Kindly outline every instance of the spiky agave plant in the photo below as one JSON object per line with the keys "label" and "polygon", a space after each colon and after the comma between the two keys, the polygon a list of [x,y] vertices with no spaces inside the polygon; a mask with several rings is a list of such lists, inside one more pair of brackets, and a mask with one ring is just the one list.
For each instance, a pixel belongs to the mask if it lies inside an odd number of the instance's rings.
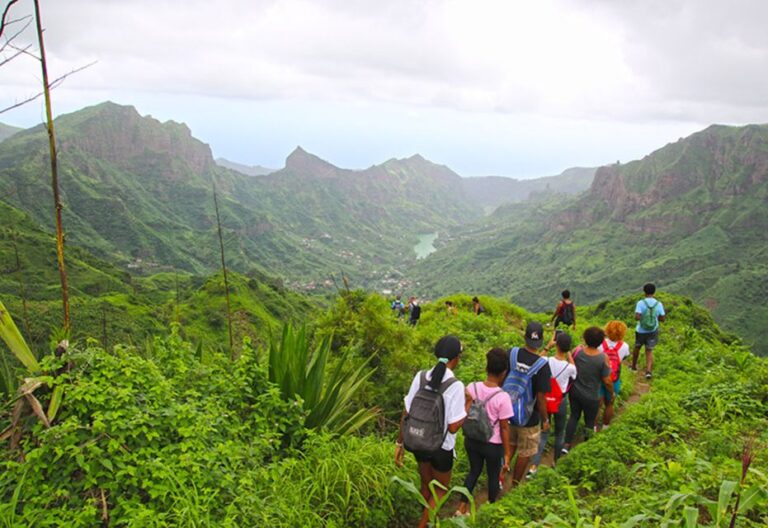
{"label": "spiky agave plant", "polygon": [[363,384],[372,374],[368,362],[353,366],[349,351],[343,355],[332,369],[326,370],[331,348],[331,337],[323,338],[312,348],[304,325],[297,330],[288,322],[284,327],[280,341],[272,338],[269,354],[269,380],[278,386],[284,398],[300,397],[308,414],[304,424],[309,428],[323,429],[336,434],[347,434],[357,430],[378,414],[375,409],[352,409],[355,395]]}

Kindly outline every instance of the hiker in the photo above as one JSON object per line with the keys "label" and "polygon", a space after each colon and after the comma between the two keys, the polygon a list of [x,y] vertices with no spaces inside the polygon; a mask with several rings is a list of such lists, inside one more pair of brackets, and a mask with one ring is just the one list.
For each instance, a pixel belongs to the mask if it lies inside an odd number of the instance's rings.
{"label": "hiker", "polygon": [[[464,481],[464,486],[472,493],[485,464],[488,480],[488,502],[495,502],[500,490],[499,482],[502,472],[508,472],[512,454],[509,442],[509,420],[513,415],[511,402],[506,392],[500,386],[505,379],[509,368],[508,354],[503,348],[493,348],[486,355],[486,380],[469,384],[465,390],[467,418],[463,424],[464,444],[470,466],[469,472]],[[457,514],[462,515],[467,514],[469,499],[462,494]]]}
{"label": "hiker", "polygon": [[583,412],[585,424],[585,438],[589,437],[594,430],[595,421],[599,408],[600,399],[599,390],[601,382],[606,387],[607,397],[611,402],[614,398],[613,385],[610,375],[611,371],[606,354],[600,348],[603,342],[605,335],[601,328],[592,326],[586,329],[583,334],[584,345],[574,351],[573,356],[578,375],[568,393],[571,412],[566,428],[565,443],[561,453],[566,455],[571,447],[578,423]]}
{"label": "hiker", "polygon": [[635,344],[632,355],[632,363],[630,369],[636,372],[639,353],[641,348],[645,346],[646,357],[645,376],[646,379],[651,379],[652,375],[653,359],[653,350],[658,342],[659,322],[665,322],[665,313],[664,308],[661,302],[654,298],[656,289],[655,285],[651,283],[646,283],[643,288],[645,298],[638,301],[635,310],[635,319],[637,320]]}
{"label": "hiker", "polygon": [[549,423],[545,396],[550,390],[551,373],[548,361],[536,352],[543,345],[543,326],[537,322],[529,322],[525,330],[525,348],[512,347],[509,354],[509,372],[502,386],[510,394],[514,414],[510,421],[510,446],[513,456],[517,452],[517,459],[512,474],[512,486],[520,482],[528,467],[531,457],[537,453],[541,431],[549,431]]}
{"label": "hiker", "polygon": [[445,301],[445,306],[447,314],[452,316],[457,314],[458,313],[457,308],[452,301],[448,300],[449,301]]}
{"label": "hiker", "polygon": [[408,306],[409,318],[408,323],[412,326],[416,326],[420,318],[421,308],[415,296],[411,296],[409,299]]}
{"label": "hiker", "polygon": [[472,298],[473,308],[473,312],[477,315],[479,315],[485,312],[484,308],[481,304],[478,297],[476,296]]}
{"label": "hiker", "polygon": [[[567,399],[567,394],[570,382],[577,377],[577,370],[570,352],[572,343],[572,337],[563,330],[556,330],[554,337],[543,350],[547,352],[554,347],[556,351],[555,355],[548,358],[549,365],[552,375],[550,379],[551,389],[546,397],[550,423],[554,419],[554,432],[555,436],[554,451],[554,459],[555,465],[560,457],[564,443],[568,404]],[[538,451],[531,461],[531,465],[528,471],[528,477],[536,473],[549,438],[550,431],[542,431],[539,442]]]}
{"label": "hiker", "polygon": [[402,301],[400,295],[397,295],[395,300],[392,302],[391,307],[392,311],[395,312],[398,319],[403,317],[405,312],[405,306]]}
{"label": "hiker", "polygon": [[570,299],[571,293],[570,291],[566,289],[560,293],[562,298],[558,304],[553,315],[551,323],[556,329],[561,322],[566,326],[572,326],[574,331],[576,328],[576,323],[575,306],[574,302]]}
{"label": "hiker", "polygon": [[[402,467],[405,448],[413,452],[418,463],[421,493],[430,506],[434,506],[434,499],[429,488],[429,483],[435,479],[447,488],[450,484],[454,456],[455,436],[466,416],[464,385],[454,376],[453,371],[459,363],[462,347],[459,338],[448,334],[437,341],[433,352],[438,359],[435,366],[429,371],[424,370],[417,373],[404,400],[405,408],[401,419],[399,435],[396,442],[395,457],[395,464]],[[419,526],[425,528],[429,519],[429,511],[425,507]],[[438,498],[443,496],[445,491],[437,487]]]}
{"label": "hiker", "polygon": [[[601,346],[603,352],[607,355],[611,369],[611,379],[613,383],[614,394],[617,398],[621,390],[621,367],[622,361],[630,356],[629,346],[623,341],[627,330],[627,325],[621,321],[613,320],[606,324],[604,332],[606,336]],[[614,414],[614,399],[609,399],[605,388],[601,384],[600,391],[600,396],[604,407],[603,420],[603,429],[609,426]]]}

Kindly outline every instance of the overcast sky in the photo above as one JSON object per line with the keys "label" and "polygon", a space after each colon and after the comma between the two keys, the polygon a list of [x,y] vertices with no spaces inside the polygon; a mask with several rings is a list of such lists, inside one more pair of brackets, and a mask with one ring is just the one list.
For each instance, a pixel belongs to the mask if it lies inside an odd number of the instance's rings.
{"label": "overcast sky", "polygon": [[[466,176],[492,174],[527,177],[555,174],[570,166],[591,166],[635,159],[712,123],[768,123],[768,1],[760,0],[528,0],[380,0],[274,1],[238,0],[69,0],[43,2],[43,21],[52,78],[96,60],[97,64],[71,77],[53,93],[56,115],[108,100],[137,107],[140,113],[187,123],[195,136],[211,145],[215,155],[243,163],[279,168],[296,144],[342,167],[363,168],[393,157],[407,157],[417,152]],[[39,85],[39,65],[23,56],[0,68],[0,108],[36,93]],[[27,127],[42,121],[41,101],[1,115],[0,122]],[[31,0],[19,0],[11,12],[14,19],[31,10]],[[32,40],[30,32],[15,41],[19,44]]]}

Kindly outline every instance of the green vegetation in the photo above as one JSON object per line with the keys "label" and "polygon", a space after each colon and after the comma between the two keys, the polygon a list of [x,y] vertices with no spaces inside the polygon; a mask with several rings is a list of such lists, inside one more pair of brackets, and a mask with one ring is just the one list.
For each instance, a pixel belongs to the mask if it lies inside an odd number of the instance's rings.
{"label": "green vegetation", "polygon": [[[310,324],[314,337],[292,335],[290,349],[303,351],[304,384],[321,384],[309,351],[329,355],[324,375],[333,377],[340,364],[359,387],[353,394],[353,408],[381,407],[383,418],[352,435],[332,436],[309,426],[310,409],[270,380],[268,346],[254,347],[247,336],[234,363],[223,348],[185,343],[179,327],[140,346],[116,345],[108,352],[90,342],[77,343],[60,361],[48,355],[40,360],[44,372],[58,372],[65,362],[73,367],[55,378],[54,385],[66,387],[66,395],[50,428],[29,419],[19,448],[26,456],[20,463],[17,451],[4,451],[0,476],[0,519],[8,525],[90,526],[106,518],[115,526],[410,526],[419,515],[419,502],[391,477],[416,483],[415,463],[409,454],[403,470],[394,468],[392,443],[403,396],[415,371],[434,365],[431,348],[438,337],[450,332],[461,337],[466,348],[456,373],[464,382],[482,378],[485,352],[492,346],[520,344],[525,321],[544,317],[491,297],[480,298],[488,312],[478,317],[471,313],[470,295],[452,296],[459,313],[447,313],[441,301],[425,305],[419,325],[415,329],[396,319],[383,297],[354,291],[339,297],[334,305]],[[732,516],[736,491],[742,494],[737,526],[758,527],[768,522],[765,445],[768,420],[768,365],[718,329],[706,311],[681,297],[662,295],[670,316],[663,330],[651,392],[622,411],[609,429],[573,449],[554,472],[543,467],[537,476],[493,505],[482,505],[470,526],[596,526],[643,526],[661,526],[665,518],[678,524],[695,509],[701,526],[716,525],[710,509]],[[614,319],[630,320],[635,298],[626,298],[592,307],[579,307],[579,326]],[[754,443],[752,465],[741,482],[743,445],[750,437]],[[460,446],[453,484],[460,484],[468,465]],[[42,406],[49,405],[50,393],[39,395]]]}
{"label": "green vegetation", "polygon": [[593,187],[586,194],[570,199],[548,196],[535,203],[503,207],[482,223],[461,228],[444,239],[442,248],[417,264],[416,277],[425,292],[442,295],[455,291],[475,291],[498,295],[511,295],[515,302],[540,310],[552,309],[563,288],[570,288],[578,303],[594,303],[616,295],[640,292],[644,282],[655,282],[661,291],[684,294],[710,309],[716,320],[727,330],[737,333],[759,354],[768,355],[768,344],[760,338],[768,313],[764,300],[768,294],[765,234],[768,229],[768,181],[764,167],[768,148],[768,126],[727,127],[715,126],[656,151],[639,161],[598,169]]}

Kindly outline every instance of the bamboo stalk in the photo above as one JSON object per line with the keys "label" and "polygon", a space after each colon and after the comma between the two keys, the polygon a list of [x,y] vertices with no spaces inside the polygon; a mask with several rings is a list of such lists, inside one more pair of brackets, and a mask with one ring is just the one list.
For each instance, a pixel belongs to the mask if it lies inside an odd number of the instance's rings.
{"label": "bamboo stalk", "polygon": [[227,270],[225,262],[225,256],[219,210],[215,182],[213,184],[213,192],[215,209],[220,246],[221,262],[223,273],[226,300],[229,340],[229,344],[231,355],[231,359],[234,360],[235,356],[232,325],[230,298],[229,291]]}
{"label": "bamboo stalk", "polygon": [[68,287],[64,255],[64,235],[62,223],[62,206],[59,191],[57,156],[57,152],[51,102],[50,89],[39,4],[39,0],[33,0],[37,33],[40,50],[40,60],[42,72],[45,101],[47,129],[48,134],[51,165],[51,178],[55,210],[57,257],[61,285],[64,331],[68,332],[70,328],[70,317]]}

